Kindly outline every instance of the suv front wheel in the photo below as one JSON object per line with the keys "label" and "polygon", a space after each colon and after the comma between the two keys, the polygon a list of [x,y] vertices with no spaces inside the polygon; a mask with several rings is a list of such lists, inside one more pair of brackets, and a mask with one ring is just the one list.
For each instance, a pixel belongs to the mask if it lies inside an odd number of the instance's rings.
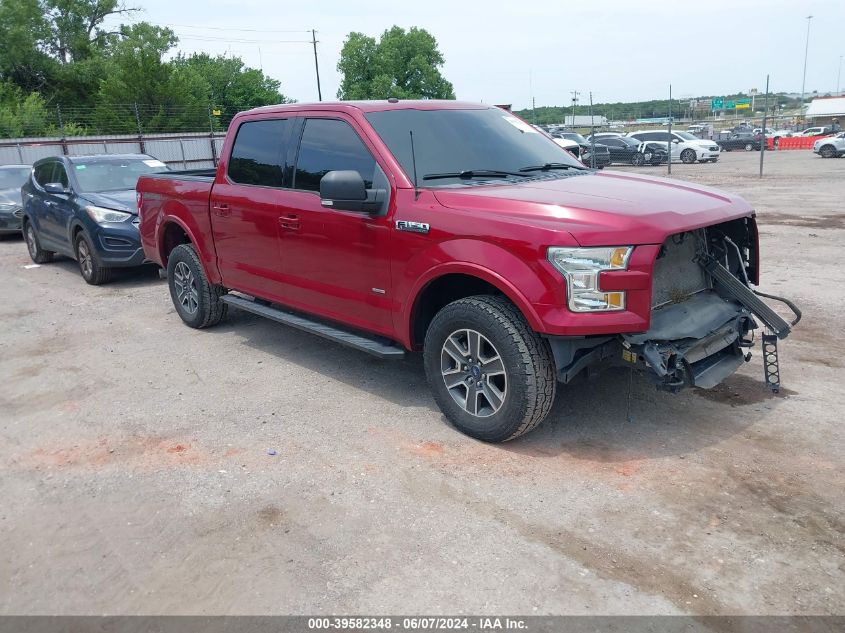
{"label": "suv front wheel", "polygon": [[491,296],[475,296],[458,300],[447,305],[436,314],[427,332],[424,347],[424,362],[427,378],[437,404],[447,418],[461,431],[482,441],[501,442],[513,439],[535,428],[548,415],[555,397],[556,385],[555,367],[549,343],[533,332],[519,311],[507,299]]}
{"label": "suv front wheel", "polygon": [[681,152],[680,157],[682,162],[686,164],[690,164],[695,163],[697,159],[696,152],[692,149],[686,149]]}

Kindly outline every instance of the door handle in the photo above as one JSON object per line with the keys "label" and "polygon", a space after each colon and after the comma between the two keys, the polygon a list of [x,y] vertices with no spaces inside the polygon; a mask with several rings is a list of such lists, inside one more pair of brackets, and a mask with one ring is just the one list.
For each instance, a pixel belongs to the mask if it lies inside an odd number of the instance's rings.
{"label": "door handle", "polygon": [[224,217],[228,217],[231,215],[231,211],[229,205],[224,203],[213,204],[212,208],[217,216]]}
{"label": "door handle", "polygon": [[300,227],[300,221],[299,217],[295,214],[288,214],[279,217],[279,223],[282,228],[293,230],[298,230]]}

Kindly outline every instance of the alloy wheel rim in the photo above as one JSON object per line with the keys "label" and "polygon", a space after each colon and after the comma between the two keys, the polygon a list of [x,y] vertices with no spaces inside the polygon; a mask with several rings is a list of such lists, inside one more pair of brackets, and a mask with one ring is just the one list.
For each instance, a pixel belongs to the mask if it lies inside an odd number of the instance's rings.
{"label": "alloy wheel rim", "polygon": [[173,279],[178,301],[182,308],[189,314],[193,314],[197,312],[198,308],[198,300],[199,296],[196,284],[196,278],[188,265],[183,262],[178,262],[175,267]]}
{"label": "alloy wheel rim", "polygon": [[91,277],[93,273],[93,260],[88,246],[85,240],[80,240],[78,248],[79,263],[83,274],[86,278]]}
{"label": "alloy wheel rim", "polygon": [[507,397],[508,385],[508,378],[501,355],[489,339],[477,331],[470,329],[455,330],[445,341],[441,351],[441,375],[448,392],[455,402],[465,411],[471,415],[482,418],[491,416],[501,409]]}

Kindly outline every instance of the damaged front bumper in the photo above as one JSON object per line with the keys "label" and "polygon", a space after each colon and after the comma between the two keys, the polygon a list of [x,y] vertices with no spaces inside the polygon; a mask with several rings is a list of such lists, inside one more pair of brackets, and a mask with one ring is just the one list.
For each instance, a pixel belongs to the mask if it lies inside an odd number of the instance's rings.
{"label": "damaged front bumper", "polygon": [[758,326],[751,313],[742,305],[723,298],[713,291],[705,291],[692,296],[686,302],[666,306],[653,312],[651,328],[647,332],[621,335],[623,349],[621,355],[622,361],[646,370],[662,389],[674,391],[687,387],[712,388],[736,371],[751,356],[742,350],[754,344],[747,336]]}

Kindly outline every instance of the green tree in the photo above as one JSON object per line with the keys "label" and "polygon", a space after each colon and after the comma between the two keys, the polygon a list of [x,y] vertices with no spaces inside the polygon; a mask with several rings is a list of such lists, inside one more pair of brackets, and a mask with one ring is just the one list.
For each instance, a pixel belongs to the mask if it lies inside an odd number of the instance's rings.
{"label": "green tree", "polygon": [[162,58],[178,41],[172,30],[145,23],[139,23],[128,27],[122,27],[121,38],[113,44],[109,52],[110,74],[101,80],[97,101],[97,121],[99,130],[111,132],[137,132],[139,118],[142,129],[154,129],[158,131],[178,130],[190,127],[201,129],[208,126],[207,97],[210,86],[195,69],[164,62]]}
{"label": "green tree", "polygon": [[194,72],[204,79],[208,86],[208,91],[205,96],[207,101],[222,112],[228,118],[240,111],[250,108],[281,103],[287,103],[291,101],[280,92],[280,82],[264,75],[262,71],[245,66],[240,58],[219,56],[213,57],[204,53],[187,56],[180,55],[172,62],[176,68]]}
{"label": "green tree", "polygon": [[55,72],[56,62],[43,49],[43,45],[50,35],[49,25],[43,13],[42,3],[38,0],[1,0],[0,5],[0,81],[9,81],[27,92],[42,89],[49,83]]}
{"label": "green tree", "polygon": [[41,136],[55,133],[55,127],[42,97],[36,91],[27,95],[21,89],[10,82],[2,82],[0,86],[0,138],[13,138],[35,136]]}
{"label": "green tree", "polygon": [[455,99],[453,87],[442,75],[439,68],[445,63],[434,37],[424,29],[413,27],[406,31],[400,27],[394,26],[382,34],[379,40],[357,32],[350,33],[345,41],[337,67],[343,78],[337,95],[340,100],[397,98],[406,99],[430,98],[435,99]]}
{"label": "green tree", "polygon": [[46,46],[60,63],[71,63],[90,57],[98,48],[102,48],[108,33],[100,28],[103,21],[108,17],[115,15],[123,15],[140,10],[136,8],[128,8],[118,0],[42,0],[41,4],[49,26],[50,36]]}

